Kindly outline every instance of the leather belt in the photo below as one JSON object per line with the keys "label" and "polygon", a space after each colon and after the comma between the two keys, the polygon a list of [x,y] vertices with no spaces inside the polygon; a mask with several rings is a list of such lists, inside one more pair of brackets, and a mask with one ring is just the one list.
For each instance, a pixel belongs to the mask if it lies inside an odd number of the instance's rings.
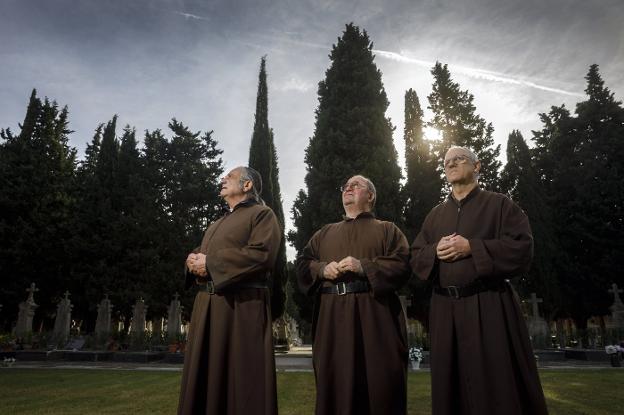
{"label": "leather belt", "polygon": [[465,286],[450,286],[446,287],[434,286],[434,291],[436,294],[457,299],[471,296],[486,291],[496,291],[500,292],[505,291],[506,285],[510,280],[504,280],[492,283],[493,282],[485,283],[482,279],[478,279]]}
{"label": "leather belt", "polygon": [[350,282],[339,282],[332,286],[326,287],[327,286],[321,287],[320,292],[323,294],[329,294],[344,295],[350,293],[368,292],[370,287],[369,283],[367,281],[357,280]]}
{"label": "leather belt", "polygon": [[206,292],[209,294],[220,294],[226,292],[232,292],[237,291],[241,289],[268,289],[268,286],[266,282],[240,282],[227,287],[222,290],[215,290],[214,283],[213,281],[208,281],[204,284],[199,284],[199,290]]}

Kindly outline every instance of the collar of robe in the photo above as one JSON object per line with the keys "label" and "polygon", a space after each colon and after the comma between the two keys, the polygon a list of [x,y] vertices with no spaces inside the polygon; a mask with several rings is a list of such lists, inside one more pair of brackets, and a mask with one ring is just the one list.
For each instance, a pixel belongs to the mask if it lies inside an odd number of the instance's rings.
{"label": "collar of robe", "polygon": [[452,192],[449,194],[448,199],[458,206],[461,207],[471,199],[475,197],[481,190],[479,186],[478,185],[470,191],[463,199],[459,200],[455,199]]}
{"label": "collar of robe", "polygon": [[225,209],[225,213],[228,214],[233,212],[240,207],[252,206],[260,203],[254,199],[249,198],[240,202],[234,206],[235,207],[230,210],[227,206]]}
{"label": "collar of robe", "polygon": [[375,218],[375,216],[372,212],[368,211],[370,212],[362,212],[359,214],[354,218],[349,217],[345,215],[343,215],[344,222],[345,221],[351,221],[356,219],[365,218]]}

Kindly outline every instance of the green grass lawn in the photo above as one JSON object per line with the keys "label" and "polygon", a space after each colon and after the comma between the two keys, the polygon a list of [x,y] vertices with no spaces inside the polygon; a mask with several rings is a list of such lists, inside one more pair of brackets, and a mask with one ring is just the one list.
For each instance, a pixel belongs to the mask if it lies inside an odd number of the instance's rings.
{"label": "green grass lawn", "polygon": [[[119,370],[20,369],[6,369],[0,369],[0,414],[20,415],[53,414],[174,414],[177,406],[180,377],[180,372],[123,371]],[[570,415],[590,414],[594,415],[624,414],[624,399],[621,394],[624,383],[624,370],[618,369],[602,370],[547,370],[540,373],[551,414]],[[279,414],[313,414],[314,402],[314,379],[312,373],[289,373],[279,372],[278,376]],[[427,372],[410,373],[408,388],[408,414],[429,414],[431,410],[429,376]]]}

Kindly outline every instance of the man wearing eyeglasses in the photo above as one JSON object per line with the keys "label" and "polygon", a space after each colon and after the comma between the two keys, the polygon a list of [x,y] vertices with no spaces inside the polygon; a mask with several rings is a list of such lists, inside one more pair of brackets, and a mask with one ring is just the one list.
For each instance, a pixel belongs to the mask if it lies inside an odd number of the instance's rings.
{"label": "man wearing eyeglasses", "polygon": [[405,236],[393,223],[376,219],[372,212],[376,198],[376,191],[372,182],[360,174],[350,178],[341,188],[342,200],[345,213],[343,221],[326,225],[314,234],[297,260],[297,274],[300,287],[307,294],[316,296],[315,313],[313,325],[313,358],[316,380],[316,414],[406,414],[406,390],[407,346],[404,316],[400,302],[395,292],[409,279],[408,255],[409,249]]}
{"label": "man wearing eyeglasses", "polygon": [[547,410],[524,317],[508,279],[528,272],[533,254],[533,240],[528,219],[522,210],[506,196],[480,189],[478,180],[481,164],[473,152],[464,147],[452,147],[445,154],[444,164],[445,175],[452,189],[447,199],[428,214],[411,248],[411,266],[414,273],[423,280],[432,280],[434,288],[431,301],[430,332],[433,415],[477,414],[546,414]]}
{"label": "man wearing eyeglasses", "polygon": [[189,254],[186,263],[188,277],[200,286],[194,303],[185,355],[178,409],[179,415],[212,414],[237,415],[256,414],[277,415],[276,375],[273,348],[270,301],[268,278],[276,260],[280,243],[281,233],[275,214],[261,199],[262,181],[260,174],[252,168],[240,166],[230,171],[221,181],[220,195],[228,205],[229,211],[208,227],[197,253]]}

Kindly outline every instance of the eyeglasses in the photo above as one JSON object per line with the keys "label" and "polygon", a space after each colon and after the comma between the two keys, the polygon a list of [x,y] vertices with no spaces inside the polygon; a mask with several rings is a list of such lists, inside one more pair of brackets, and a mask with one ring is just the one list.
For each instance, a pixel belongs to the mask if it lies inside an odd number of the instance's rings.
{"label": "eyeglasses", "polygon": [[444,167],[446,168],[450,166],[448,165],[455,164],[463,164],[469,161],[469,157],[464,155],[458,155],[456,156],[446,160],[444,160]]}
{"label": "eyeglasses", "polygon": [[345,192],[349,190],[361,189],[366,188],[366,185],[363,184],[358,182],[350,182],[352,183],[347,183],[341,186],[340,189],[341,192]]}

